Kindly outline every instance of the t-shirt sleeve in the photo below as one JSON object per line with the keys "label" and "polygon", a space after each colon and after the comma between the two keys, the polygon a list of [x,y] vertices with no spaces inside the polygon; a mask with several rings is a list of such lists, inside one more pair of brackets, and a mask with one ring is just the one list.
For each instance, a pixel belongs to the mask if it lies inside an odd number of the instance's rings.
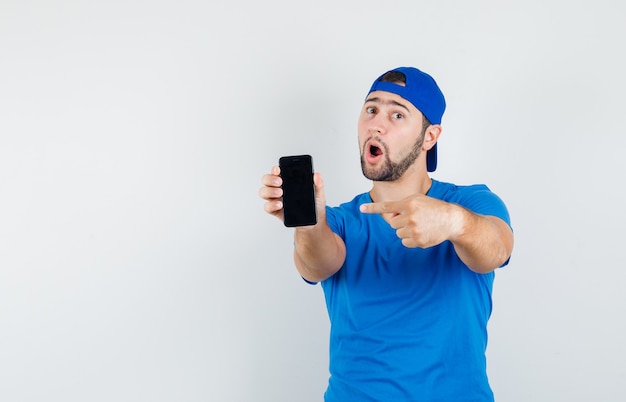
{"label": "t-shirt sleeve", "polygon": [[[485,186],[476,186],[464,194],[459,201],[459,204],[473,212],[478,214],[498,217],[507,223],[512,230],[510,216],[508,210],[502,199]],[[509,264],[510,257],[500,266],[503,267]]]}
{"label": "t-shirt sleeve", "polygon": [[477,186],[474,190],[464,194],[459,201],[459,204],[475,213],[483,215],[495,216],[505,221],[510,227],[511,225],[510,216],[505,204],[500,197],[491,191],[485,186]]}
{"label": "t-shirt sleeve", "polygon": [[327,222],[332,231],[338,235],[342,238],[344,238],[343,228],[342,221],[343,221],[341,212],[339,208],[334,208],[326,205],[326,216]]}

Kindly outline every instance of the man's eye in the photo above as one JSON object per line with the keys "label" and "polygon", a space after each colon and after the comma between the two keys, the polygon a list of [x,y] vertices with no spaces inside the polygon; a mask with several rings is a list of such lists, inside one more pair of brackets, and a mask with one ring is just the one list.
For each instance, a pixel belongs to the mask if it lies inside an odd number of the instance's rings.
{"label": "man's eye", "polygon": [[402,119],[404,117],[403,114],[399,113],[400,112],[397,112],[393,113],[393,118],[397,120],[398,119]]}
{"label": "man's eye", "polygon": [[366,111],[368,114],[372,114],[375,113],[375,108],[370,106],[371,107],[367,107],[366,110]]}

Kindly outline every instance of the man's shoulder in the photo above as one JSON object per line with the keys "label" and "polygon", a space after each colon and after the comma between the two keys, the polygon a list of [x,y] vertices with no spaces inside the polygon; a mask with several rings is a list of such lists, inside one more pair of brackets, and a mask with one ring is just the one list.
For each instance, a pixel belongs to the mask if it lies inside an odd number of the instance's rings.
{"label": "man's shoulder", "polygon": [[428,196],[448,201],[451,201],[456,198],[461,198],[472,194],[486,192],[491,193],[491,191],[487,185],[483,184],[475,184],[461,185],[432,179],[432,186],[428,193]]}
{"label": "man's shoulder", "polygon": [[458,185],[450,183],[440,182],[433,180],[433,185],[431,189],[433,193],[428,195],[444,201],[460,205],[476,213],[496,216],[504,220],[505,222],[510,223],[510,219],[507,208],[502,199],[496,194],[485,184]]}
{"label": "man's shoulder", "polygon": [[361,204],[372,202],[368,191],[367,192],[356,195],[352,200],[341,203],[337,206],[331,206],[327,208],[333,210],[337,210],[350,211],[354,210],[358,211]]}
{"label": "man's shoulder", "polygon": [[352,200],[342,203],[337,206],[327,206],[326,209],[328,223],[335,232],[341,233],[340,227],[345,226],[347,222],[355,222],[362,218],[362,214],[359,208],[361,204],[372,202],[369,193],[367,192],[356,195]]}

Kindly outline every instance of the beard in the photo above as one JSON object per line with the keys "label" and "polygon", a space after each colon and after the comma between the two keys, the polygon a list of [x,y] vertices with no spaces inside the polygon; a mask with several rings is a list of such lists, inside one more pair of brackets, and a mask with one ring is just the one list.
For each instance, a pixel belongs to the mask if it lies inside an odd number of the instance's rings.
{"label": "beard", "polygon": [[378,137],[375,138],[380,144],[384,150],[384,157],[379,167],[368,166],[365,161],[364,155],[367,142],[366,140],[360,156],[362,172],[367,179],[374,181],[394,181],[400,178],[416,160],[420,154],[424,139],[424,132],[422,132],[408,154],[399,161],[396,162],[391,160],[389,150],[386,144]]}

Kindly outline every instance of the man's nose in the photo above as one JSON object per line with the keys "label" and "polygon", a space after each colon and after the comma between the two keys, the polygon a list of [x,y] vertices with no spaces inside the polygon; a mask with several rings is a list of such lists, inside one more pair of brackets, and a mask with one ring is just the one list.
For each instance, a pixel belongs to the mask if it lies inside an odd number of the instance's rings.
{"label": "man's nose", "polygon": [[386,133],[387,129],[387,123],[384,118],[385,117],[381,114],[377,114],[370,122],[370,124],[367,131],[373,134],[382,134]]}

